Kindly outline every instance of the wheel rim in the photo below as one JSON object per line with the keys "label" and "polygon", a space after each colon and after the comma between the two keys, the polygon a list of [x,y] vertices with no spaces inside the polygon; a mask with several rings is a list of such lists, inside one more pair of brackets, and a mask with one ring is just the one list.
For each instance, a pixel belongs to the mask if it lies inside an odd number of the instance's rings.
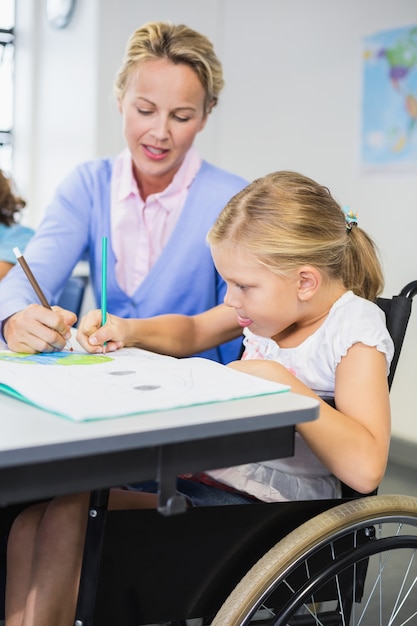
{"label": "wheel rim", "polygon": [[[359,547],[354,551],[336,559],[330,566],[308,582],[286,606],[281,608],[279,616],[273,619],[272,624],[278,626],[285,626],[294,617],[293,623],[297,623],[297,613],[303,606],[310,616],[313,624],[327,624],[325,615],[321,617],[318,611],[315,615],[314,606],[314,596],[325,585],[332,580],[336,580],[350,568],[354,568],[375,556],[380,560],[380,566],[376,575],[365,583],[370,591],[362,599],[360,609],[356,608],[356,600],[353,596],[353,606],[343,610],[343,600],[341,594],[337,599],[340,615],[336,624],[351,624],[357,626],[364,624],[375,626],[379,623],[384,624],[404,624],[408,623],[417,616],[416,600],[411,595],[416,586],[417,578],[417,572],[412,573],[412,567],[417,549],[417,537],[408,535],[400,537],[387,537]],[[400,577],[402,581],[398,594],[394,602],[390,601],[390,607],[384,593],[383,574],[389,559],[394,551],[403,551],[404,565]],[[375,601],[380,605],[376,612]],[[408,609],[407,615],[400,616]],[[378,622],[374,621],[378,612]],[[413,606],[407,608],[411,601]],[[342,585],[337,585],[339,591]],[[356,588],[354,583],[351,588]],[[299,619],[298,624],[303,620]]]}
{"label": "wheel rim", "polygon": [[[255,565],[231,595],[213,621],[213,626],[245,626],[252,624],[286,625],[379,626],[395,626],[417,623],[417,499],[403,496],[375,496],[343,504],[312,519],[280,542]],[[366,564],[368,570],[361,602],[350,602],[346,588],[346,579],[359,600],[363,585],[359,585],[354,573]],[[334,592],[334,602],[322,601],[320,590],[330,582]],[[321,550],[326,556],[325,567],[318,570],[312,559],[319,559]],[[257,621],[261,608],[265,615],[264,621]],[[340,550],[339,542],[345,542],[347,537],[348,546]],[[395,562],[395,580],[390,570]]]}

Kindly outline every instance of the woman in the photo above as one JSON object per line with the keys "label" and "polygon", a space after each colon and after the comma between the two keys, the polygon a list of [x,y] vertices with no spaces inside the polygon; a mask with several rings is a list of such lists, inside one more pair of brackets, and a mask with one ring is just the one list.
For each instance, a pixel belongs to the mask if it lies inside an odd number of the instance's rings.
{"label": "woman", "polygon": [[[222,68],[211,43],[205,36],[183,25],[156,22],[146,24],[134,32],[128,42],[124,59],[115,81],[115,92],[122,119],[126,149],[115,158],[100,159],[79,165],[60,185],[25,256],[48,301],[55,302],[77,262],[84,258],[89,260],[91,282],[97,304],[100,300],[101,276],[101,240],[103,235],[109,238],[107,304],[109,312],[124,317],[147,317],[168,313],[196,314],[215,306],[223,300],[225,285],[215,269],[205,239],[207,232],[228,200],[245,186],[246,181],[202,160],[193,145],[196,135],[202,131],[223,87]],[[0,287],[0,320],[3,336],[11,350],[29,353],[62,349],[76,320],[71,312],[60,309],[49,310],[33,302],[33,291],[20,269],[15,268]],[[237,358],[240,342],[236,340],[230,344],[205,351],[204,356],[226,363]]]}

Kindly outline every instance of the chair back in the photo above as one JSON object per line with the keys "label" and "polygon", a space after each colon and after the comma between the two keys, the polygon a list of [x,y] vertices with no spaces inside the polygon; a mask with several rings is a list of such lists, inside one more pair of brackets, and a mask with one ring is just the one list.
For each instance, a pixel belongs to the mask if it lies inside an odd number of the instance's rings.
{"label": "chair back", "polygon": [[[389,298],[378,297],[376,302],[380,308],[384,311],[386,318],[386,325],[394,344],[394,353],[390,368],[388,379],[389,390],[392,384],[402,347],[409,320],[411,314],[413,298],[417,292],[417,280],[409,283],[403,288],[399,294]],[[342,483],[342,498],[360,497],[364,495],[354,490],[350,487]],[[334,399],[325,399],[331,406],[335,406]],[[368,495],[376,495],[377,489],[375,491]]]}
{"label": "chair back", "polygon": [[399,294],[390,298],[377,298],[377,305],[384,311],[386,318],[386,325],[394,344],[394,355],[391,364],[388,380],[389,388],[391,387],[397,366],[409,320],[411,314],[413,297],[417,294],[417,280],[408,283]]}
{"label": "chair back", "polygon": [[84,295],[88,280],[88,277],[78,276],[71,276],[67,282],[58,300],[57,304],[63,308],[74,312],[79,317],[81,310]]}

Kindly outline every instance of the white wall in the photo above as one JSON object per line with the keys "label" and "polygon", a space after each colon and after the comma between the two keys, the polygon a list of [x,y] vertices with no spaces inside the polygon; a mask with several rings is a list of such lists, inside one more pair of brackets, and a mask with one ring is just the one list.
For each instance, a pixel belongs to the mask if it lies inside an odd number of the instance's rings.
{"label": "white wall", "polygon": [[78,1],[79,6],[71,29],[55,30],[47,24],[43,0],[16,0],[16,79],[14,175],[21,191],[29,201],[31,210],[30,223],[36,226],[57,183],[75,164],[96,153],[96,121],[98,105],[98,32],[97,0]]}
{"label": "white wall", "polygon": [[[417,24],[416,0],[352,0],[345,2],[334,0],[185,0],[78,0],[73,20],[67,29],[55,32],[47,25],[41,0],[18,0],[17,61],[18,91],[15,176],[31,207],[30,221],[36,225],[58,181],[75,163],[88,158],[117,152],[123,146],[119,118],[112,96],[113,77],[120,64],[127,38],[144,21],[164,19],[188,24],[210,36],[224,67],[226,86],[219,103],[197,144],[203,156],[214,163],[252,179],[278,169],[296,169],[327,185],[341,202],[357,209],[361,225],[374,237],[382,254],[386,277],[386,295],[392,295],[408,282],[417,278],[417,247],[414,241],[417,224],[417,166],[409,172],[362,172],[359,161],[362,84],[362,42],[364,37],[381,30]],[[412,320],[392,394],[394,436],[417,442],[416,414],[417,410],[417,310]]]}

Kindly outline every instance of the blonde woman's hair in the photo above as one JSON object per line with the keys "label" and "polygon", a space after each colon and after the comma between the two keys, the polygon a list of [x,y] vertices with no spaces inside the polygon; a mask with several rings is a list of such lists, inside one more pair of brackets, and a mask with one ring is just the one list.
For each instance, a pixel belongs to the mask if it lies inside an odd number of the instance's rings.
{"label": "blonde woman's hair", "polygon": [[219,94],[224,85],[222,66],[214,51],[213,45],[207,37],[185,25],[174,25],[168,22],[149,22],[137,29],[128,40],[122,65],[117,74],[114,86],[116,97],[123,97],[131,72],[136,68],[137,64],[147,60],[168,59],[175,64],[184,64],[190,67],[198,77],[205,91],[205,112],[209,113],[213,106],[217,104]]}
{"label": "blonde woman's hair", "polygon": [[383,275],[375,244],[369,236],[357,225],[348,230],[344,213],[327,188],[296,172],[280,171],[256,180],[232,198],[223,210],[208,235],[208,242],[213,246],[224,244],[237,247],[243,252],[277,274],[284,275],[306,264],[316,267],[326,278],[341,280],[347,290],[372,301],[383,291]]}

